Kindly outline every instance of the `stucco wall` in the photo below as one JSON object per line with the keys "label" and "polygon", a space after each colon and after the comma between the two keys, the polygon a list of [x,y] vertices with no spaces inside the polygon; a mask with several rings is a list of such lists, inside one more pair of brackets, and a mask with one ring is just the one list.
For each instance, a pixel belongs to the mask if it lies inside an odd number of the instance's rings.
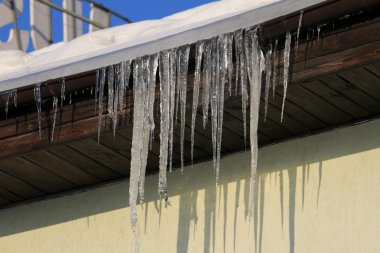
{"label": "stucco wall", "polygon": [[[221,184],[216,188],[211,161],[185,168],[184,176],[178,170],[169,175],[170,207],[157,199],[157,176],[148,177],[146,183],[147,203],[139,208],[140,225],[142,234],[142,252],[256,252],[291,252],[380,252],[379,236],[380,228],[380,120],[267,147],[260,150],[258,195],[256,199],[256,213],[251,223],[247,216],[250,152],[231,155],[221,161]],[[109,186],[11,209],[0,212],[0,252],[13,253],[89,252],[93,253],[134,252],[134,240],[130,229],[128,203],[128,183],[119,183]]]}

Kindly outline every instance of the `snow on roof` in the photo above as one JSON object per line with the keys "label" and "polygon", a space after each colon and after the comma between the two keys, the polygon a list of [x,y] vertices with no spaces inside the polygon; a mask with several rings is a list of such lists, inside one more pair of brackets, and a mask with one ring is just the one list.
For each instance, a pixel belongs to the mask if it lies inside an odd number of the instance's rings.
{"label": "snow on roof", "polygon": [[16,50],[6,51],[0,51],[0,92],[17,88],[51,79],[58,78],[91,70],[126,60],[195,42],[199,40],[210,38],[219,34],[262,23],[267,21],[305,8],[326,1],[322,0],[224,0],[204,5],[157,20],[149,20],[106,29],[83,35],[69,42],[62,42],[28,54]]}

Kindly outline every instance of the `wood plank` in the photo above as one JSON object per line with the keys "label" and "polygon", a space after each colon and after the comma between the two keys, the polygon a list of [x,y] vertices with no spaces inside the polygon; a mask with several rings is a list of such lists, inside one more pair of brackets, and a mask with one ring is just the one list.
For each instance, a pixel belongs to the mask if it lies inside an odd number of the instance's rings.
{"label": "wood plank", "polygon": [[34,187],[27,183],[21,180],[2,171],[0,171],[0,183],[1,187],[10,192],[25,199],[28,198],[34,198],[45,194],[47,193],[43,191]]}
{"label": "wood plank", "polygon": [[259,115],[260,116],[259,120],[266,124],[266,122],[271,122],[281,127],[289,133],[287,134],[299,134],[307,131],[308,129],[303,125],[294,120],[292,117],[288,117],[281,122],[281,109],[276,108],[276,107],[269,103],[268,102],[267,117],[265,120],[265,99],[262,98],[260,102]]}
{"label": "wood plank", "polygon": [[26,197],[19,196],[19,195],[9,191],[9,190],[6,189],[0,186],[0,195],[1,197],[6,199],[12,202],[18,202],[26,199],[24,198]]}
{"label": "wood plank", "polygon": [[[297,104],[289,100],[286,100],[285,103],[284,118],[284,122],[289,117],[293,117],[306,126],[310,129],[314,129],[326,127],[328,125],[320,119],[303,108],[302,105]],[[282,110],[282,104],[283,90],[280,94],[279,89],[276,89],[276,90],[274,99],[269,99],[269,103],[274,106],[280,110]],[[280,115],[277,117],[281,117]]]}
{"label": "wood plank", "polygon": [[59,177],[53,173],[38,166],[26,160],[19,157],[12,157],[14,158],[0,160],[0,166],[1,170],[26,182],[36,187],[40,188],[47,193],[54,193],[65,190],[73,188],[75,185]]}
{"label": "wood plank", "polygon": [[370,71],[374,74],[379,78],[380,78],[380,62],[378,62],[365,66],[366,69]]}
{"label": "wood plank", "polygon": [[3,199],[0,195],[0,206],[4,205],[9,204],[12,202],[8,200],[4,198]]}
{"label": "wood plank", "polygon": [[[291,101],[301,106],[306,110],[315,115],[319,118],[326,122],[330,124],[337,124],[350,121],[352,118],[351,116],[347,115],[335,107],[326,102],[322,99],[314,94],[310,92],[303,87],[298,85],[293,85],[288,88],[287,99],[289,101]],[[285,109],[286,111],[286,104]]]}
{"label": "wood plank", "polygon": [[370,96],[374,98],[375,100],[380,101],[380,79],[374,75],[370,72],[362,68],[358,68],[353,70],[339,73],[339,76],[343,77],[346,80],[357,87],[362,90]]}
{"label": "wood plank", "polygon": [[97,161],[107,167],[111,169],[115,172],[123,176],[129,176],[130,161],[126,158],[118,154],[112,150],[98,143],[91,138],[87,138],[80,141],[76,141],[68,144],[67,145],[80,152]]}
{"label": "wood plank", "polygon": [[53,153],[54,155],[72,163],[77,167],[101,179],[105,180],[109,180],[117,178],[120,175],[108,169],[103,165],[94,160],[89,158],[74,150],[68,146],[64,145],[58,145],[49,148],[49,152]]}
{"label": "wood plank", "polygon": [[45,150],[41,150],[39,151],[26,154],[21,156],[29,161],[34,163],[47,170],[77,186],[84,186],[89,185],[100,182],[100,180],[87,172],[83,171],[69,163],[64,160],[57,157]]}
{"label": "wood plank", "polygon": [[360,46],[339,52],[316,58],[309,60],[309,61],[297,63],[291,66],[292,70],[292,74],[290,76],[291,83],[295,83],[307,81],[343,71],[357,67],[366,65],[380,60],[380,41],[378,41],[373,43]]}
{"label": "wood plank", "polygon": [[370,114],[369,112],[349,99],[345,97],[342,93],[334,90],[322,82],[318,81],[313,81],[305,83],[301,85],[319,96],[324,98],[324,99],[349,115],[355,118],[361,118],[369,116]]}
{"label": "wood plank", "polygon": [[379,103],[374,99],[352,84],[346,81],[338,76],[334,75],[331,75],[331,76],[320,78],[320,80],[328,85],[328,86],[340,91],[343,92],[344,95],[363,107],[368,111],[372,113],[378,113]]}

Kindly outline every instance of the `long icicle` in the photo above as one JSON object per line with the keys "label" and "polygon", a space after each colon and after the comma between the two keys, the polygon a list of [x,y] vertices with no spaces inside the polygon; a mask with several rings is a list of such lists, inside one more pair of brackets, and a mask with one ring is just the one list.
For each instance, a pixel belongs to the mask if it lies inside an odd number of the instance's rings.
{"label": "long icicle", "polygon": [[160,54],[159,66],[160,86],[160,145],[159,168],[159,173],[158,192],[160,197],[167,198],[167,179],[166,175],[167,169],[169,144],[170,118],[172,117],[170,109],[172,101],[171,96],[171,64],[170,59],[171,51],[161,51]]}
{"label": "long icicle", "polygon": [[144,113],[144,100],[146,96],[146,86],[143,82],[143,62],[141,58],[135,60],[133,68],[134,73],[133,90],[134,103],[133,122],[132,149],[131,147],[131,162],[130,181],[129,190],[130,216],[132,228],[136,239],[136,243],[135,248],[136,252],[139,252],[140,242],[140,232],[137,214],[137,202],[139,185],[141,165],[141,155],[143,147],[143,135]]}
{"label": "long icicle", "polygon": [[241,44],[239,45],[240,57],[240,78],[241,92],[242,110],[243,124],[244,144],[245,148],[247,146],[246,144],[247,120],[246,109],[248,104],[249,94],[248,96],[247,77],[247,72],[248,72],[246,60],[246,53],[244,49],[247,42],[246,41],[246,37],[242,37]]}
{"label": "long icicle", "polygon": [[254,204],[254,198],[256,190],[257,166],[258,145],[257,140],[258,121],[259,115],[259,110],[261,91],[261,84],[262,70],[265,68],[262,63],[263,59],[262,53],[259,46],[257,34],[256,35],[257,30],[256,29],[252,31],[248,31],[246,38],[247,43],[245,44],[248,74],[250,81],[250,132],[251,154],[251,180],[249,200],[249,215],[251,216],[253,212]]}
{"label": "long icicle", "polygon": [[218,114],[217,137],[217,141],[216,146],[217,150],[216,167],[216,183],[220,182],[219,181],[220,165],[221,152],[222,142],[223,119],[224,107],[224,99],[225,85],[227,78],[229,64],[229,47],[231,34],[225,34],[219,37],[218,45],[219,61],[219,77],[220,79],[218,91],[217,105],[218,109]]}
{"label": "long icicle", "polygon": [[169,81],[170,95],[169,99],[170,103],[169,104],[169,117],[170,115],[169,122],[169,169],[171,173],[172,171],[172,165],[173,143],[174,124],[175,108],[175,104],[177,75],[176,66],[177,68],[177,49],[172,49],[171,51],[170,49],[169,60]]}
{"label": "long icicle", "polygon": [[159,55],[155,54],[148,57],[144,58],[143,76],[148,78],[144,80],[144,86],[146,85],[147,90],[147,94],[145,98],[144,109],[143,137],[143,143],[141,155],[141,165],[140,174],[139,189],[140,203],[143,203],[144,199],[144,193],[145,177],[147,161],[149,149],[149,141],[151,137],[151,134],[154,129],[154,107],[155,93],[156,73],[158,62],[158,56]]}
{"label": "long icicle", "polygon": [[203,41],[199,41],[196,45],[196,52],[195,59],[196,61],[194,79],[193,99],[192,108],[191,130],[191,164],[193,164],[194,138],[194,133],[196,118],[198,105],[200,84],[201,76],[201,68],[202,58],[204,47],[204,43]]}
{"label": "long icicle", "polygon": [[180,94],[180,98],[181,114],[180,112],[181,120],[180,138],[181,156],[181,172],[183,172],[184,164],[184,145],[185,127],[186,123],[185,119],[186,115],[186,104],[187,82],[188,64],[189,58],[190,46],[186,45],[188,46],[181,47],[179,50],[178,57],[178,63],[179,61],[178,68],[178,78],[179,82],[177,84],[179,87]]}
{"label": "long icicle", "polygon": [[287,31],[286,37],[284,53],[284,66],[283,85],[284,89],[282,106],[281,117],[281,122],[283,121],[283,117],[285,104],[286,97],[288,84],[289,78],[289,68],[290,58],[291,34],[288,32]]}
{"label": "long icicle", "polygon": [[217,137],[218,115],[218,96],[219,90],[218,92],[219,86],[219,57],[218,42],[219,38],[217,37],[212,40],[212,55],[211,66],[212,70],[211,81],[211,120],[212,136],[213,158],[213,167],[215,172],[216,172],[216,168],[217,146]]}

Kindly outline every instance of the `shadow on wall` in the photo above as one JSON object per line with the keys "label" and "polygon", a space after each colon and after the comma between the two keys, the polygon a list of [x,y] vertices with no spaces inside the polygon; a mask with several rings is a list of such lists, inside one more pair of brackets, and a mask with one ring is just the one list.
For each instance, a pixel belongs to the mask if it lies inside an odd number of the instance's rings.
{"label": "shadow on wall", "polygon": [[[261,149],[259,153],[259,177],[255,199],[253,223],[253,233],[249,236],[254,239],[251,243],[256,253],[262,253],[265,229],[272,229],[264,221],[267,215],[280,213],[280,217],[270,217],[278,224],[282,231],[271,231],[286,237],[290,253],[294,253],[297,241],[296,232],[297,208],[304,211],[306,201],[309,208],[317,209],[324,197],[320,194],[323,187],[324,163],[325,161],[373,149],[379,148],[380,136],[377,132],[380,126],[380,120],[368,123],[272,146]],[[250,152],[233,155],[223,159],[219,186],[215,187],[212,167],[210,162],[185,168],[184,176],[178,170],[169,175],[169,188],[172,199],[177,196],[179,202],[171,203],[178,212],[177,234],[172,235],[171,240],[176,237],[176,252],[181,253],[189,252],[189,238],[203,237],[203,250],[198,252],[222,252],[215,249],[222,248],[224,253],[231,252],[231,244],[235,253],[240,234],[250,232],[239,229],[238,220],[242,214],[247,223],[251,221],[248,215],[249,177]],[[10,209],[0,212],[0,237],[11,235],[103,213],[128,207],[128,183],[119,183],[90,191]],[[156,213],[165,208],[165,202],[156,199],[156,184],[157,176],[151,176],[147,182],[146,202],[153,202]],[[154,221],[149,215],[152,204],[144,207],[145,217],[140,225],[143,236]],[[166,228],[159,214],[160,229]],[[307,186],[313,176],[313,189]],[[277,197],[273,197],[273,192],[277,192]],[[302,195],[297,198],[297,192]],[[278,207],[277,211],[270,210]]]}

